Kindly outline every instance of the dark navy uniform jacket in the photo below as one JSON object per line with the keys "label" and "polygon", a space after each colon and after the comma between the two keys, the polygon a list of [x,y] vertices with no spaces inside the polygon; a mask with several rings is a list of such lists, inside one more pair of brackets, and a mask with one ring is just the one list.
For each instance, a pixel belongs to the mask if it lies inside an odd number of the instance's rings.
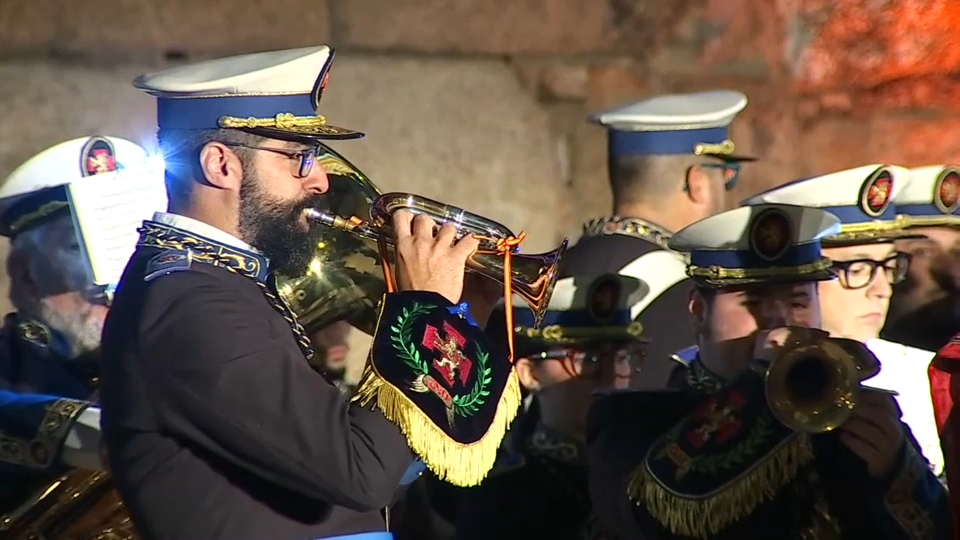
{"label": "dark navy uniform jacket", "polygon": [[[381,510],[391,504],[415,458],[402,432],[379,411],[354,404],[308,365],[303,346],[306,338],[278,297],[264,258],[254,253],[209,240],[179,229],[153,223],[150,233],[141,232],[141,242],[125,271],[106,322],[102,343],[102,425],[113,477],[139,530],[149,540],[189,538],[242,540],[318,538],[386,530]],[[424,302],[444,306],[436,316],[455,324],[447,301],[433,293],[395,293],[387,302]],[[467,339],[483,339],[481,331],[459,328]]]}
{"label": "dark navy uniform jacket", "polygon": [[666,250],[669,233],[651,223],[635,218],[610,217],[587,224],[584,236],[568,250],[561,264],[561,277],[577,275],[596,275],[626,273],[640,280],[645,288],[644,309],[634,318],[643,325],[643,333],[650,341],[645,347],[646,354],[642,373],[636,377],[644,388],[664,388],[676,364],[669,359],[673,353],[694,344],[694,337],[687,306],[691,283],[684,273],[684,266],[680,255]]}

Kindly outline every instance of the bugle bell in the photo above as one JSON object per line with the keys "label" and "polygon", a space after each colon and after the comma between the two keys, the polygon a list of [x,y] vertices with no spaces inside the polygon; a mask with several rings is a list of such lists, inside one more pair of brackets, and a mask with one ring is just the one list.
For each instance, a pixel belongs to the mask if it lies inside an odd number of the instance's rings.
{"label": "bugle bell", "polygon": [[341,319],[369,334],[373,333],[377,319],[376,306],[386,289],[378,241],[392,243],[391,217],[396,210],[405,209],[417,214],[426,214],[439,224],[451,223],[457,227],[458,238],[471,233],[480,240],[480,247],[467,261],[467,269],[502,283],[504,279],[505,248],[510,250],[510,279],[512,291],[524,299],[539,321],[545,312],[558,274],[558,264],[567,247],[567,239],[555,250],[540,254],[522,254],[510,242],[516,238],[512,231],[499,223],[425,197],[406,193],[382,193],[362,172],[333,150],[324,146],[317,159],[329,177],[330,190],[324,197],[324,206],[309,209],[306,213],[308,219],[323,224],[325,230],[308,269],[300,276],[280,277],[278,290],[309,334]]}
{"label": "bugle bell", "polygon": [[785,349],[768,367],[765,374],[765,389],[767,402],[775,417],[786,426],[796,431],[810,433],[819,433],[831,431],[844,423],[851,415],[858,402],[862,388],[861,381],[875,373],[878,363],[871,374],[863,359],[864,355],[857,356],[854,352],[859,348],[870,354],[862,344],[841,338],[825,338]]}

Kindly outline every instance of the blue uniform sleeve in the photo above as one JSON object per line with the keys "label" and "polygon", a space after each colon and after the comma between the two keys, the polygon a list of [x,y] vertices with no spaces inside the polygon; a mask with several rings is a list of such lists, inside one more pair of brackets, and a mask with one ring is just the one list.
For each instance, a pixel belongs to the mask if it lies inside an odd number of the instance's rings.
{"label": "blue uniform sleeve", "polygon": [[0,390],[0,475],[24,470],[39,471],[48,470],[57,464],[62,453],[65,440],[72,426],[77,418],[90,403],[86,402],[39,394],[20,394],[15,392]]}
{"label": "blue uniform sleeve", "polygon": [[892,540],[953,540],[954,529],[946,490],[933,472],[928,462],[920,452],[918,444],[907,427],[903,426],[907,434],[898,464],[885,481],[880,483],[881,489],[867,491],[865,502],[872,514],[886,525],[883,529],[886,533],[885,538]]}

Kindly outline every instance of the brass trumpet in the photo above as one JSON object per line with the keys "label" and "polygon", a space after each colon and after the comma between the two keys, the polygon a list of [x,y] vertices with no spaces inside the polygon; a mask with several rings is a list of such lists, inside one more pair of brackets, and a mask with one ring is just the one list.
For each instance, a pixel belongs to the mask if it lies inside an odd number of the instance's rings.
{"label": "brass trumpet", "polygon": [[[793,430],[808,433],[819,433],[831,431],[844,423],[850,416],[858,403],[863,387],[861,381],[874,375],[879,371],[879,362],[862,343],[842,338],[827,338],[787,349],[769,365],[765,374],[765,392],[770,409],[778,420]],[[882,392],[890,392],[880,389],[875,389]]]}
{"label": "brass trumpet", "polygon": [[324,198],[324,207],[312,208],[305,212],[308,219],[327,226],[308,269],[302,276],[291,277],[279,276],[278,290],[309,334],[339,320],[345,320],[362,331],[372,334],[376,324],[376,306],[386,289],[381,252],[378,243],[392,244],[391,217],[396,210],[405,209],[417,214],[426,214],[439,223],[451,223],[456,226],[458,239],[467,234],[474,234],[481,242],[480,248],[467,261],[468,269],[500,283],[504,282],[505,250],[510,250],[510,281],[513,292],[522,297],[534,312],[538,325],[546,310],[558,273],[558,263],[568,247],[566,238],[556,250],[540,254],[521,254],[512,242],[516,237],[508,228],[496,222],[425,197],[406,193],[381,193],[369,179],[346,159],[325,146],[317,159],[330,178],[330,189]]}

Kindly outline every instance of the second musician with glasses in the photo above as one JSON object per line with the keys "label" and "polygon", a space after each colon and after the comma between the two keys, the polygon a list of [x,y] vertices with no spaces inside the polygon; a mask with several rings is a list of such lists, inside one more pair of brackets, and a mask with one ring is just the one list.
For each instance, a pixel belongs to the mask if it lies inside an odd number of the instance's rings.
{"label": "second musician with glasses", "polygon": [[944,467],[932,406],[926,369],[934,353],[878,339],[887,317],[894,286],[906,277],[910,261],[909,254],[897,251],[893,241],[909,237],[893,201],[896,194],[903,190],[910,180],[909,171],[897,166],[868,165],[789,183],[751,198],[744,204],[765,203],[790,203],[827,210],[840,218],[843,227],[840,234],[823,240],[823,254],[833,261],[833,270],[839,279],[820,282],[819,289],[822,327],[833,335],[864,342],[881,361],[881,372],[866,384],[899,391],[897,401],[903,413],[903,421],[908,424],[935,472],[939,475]]}
{"label": "second musician with glasses", "polygon": [[549,538],[577,540],[598,538],[587,486],[587,474],[584,450],[586,416],[594,391],[627,388],[632,375],[638,371],[643,358],[642,326],[630,319],[631,298],[642,294],[639,280],[625,276],[607,275],[597,278],[568,277],[558,281],[542,328],[534,331],[532,314],[526,309],[515,308],[516,367],[521,383],[531,394],[530,406],[515,424],[502,452],[500,461],[483,484],[466,492],[461,501],[457,522],[457,540],[496,538],[508,539]]}

